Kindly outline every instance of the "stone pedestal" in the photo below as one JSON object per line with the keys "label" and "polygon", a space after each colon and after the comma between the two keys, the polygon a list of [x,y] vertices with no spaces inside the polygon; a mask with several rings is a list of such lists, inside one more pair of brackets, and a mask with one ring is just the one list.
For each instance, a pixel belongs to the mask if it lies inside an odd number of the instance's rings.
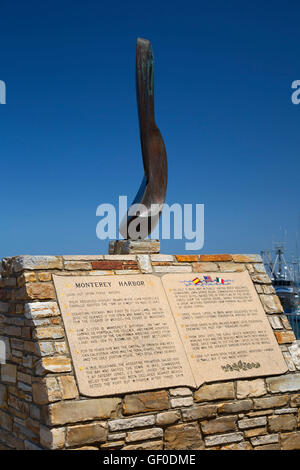
{"label": "stone pedestal", "polygon": [[[299,409],[300,405],[300,371],[299,350],[288,321],[258,255],[192,255],[132,254],[127,255],[81,256],[19,256],[2,260],[2,277],[0,281],[0,339],[6,344],[6,363],[1,365],[0,388],[0,449],[133,449],[167,450],[180,449],[300,449]],[[64,327],[52,279],[53,273],[67,276],[104,274],[108,276],[118,274],[149,273],[160,275],[165,273],[222,272],[237,272],[248,270],[289,368],[284,375],[233,380],[205,384],[197,389],[181,387],[140,392],[137,385],[136,392],[114,396],[88,398],[80,395]]]}
{"label": "stone pedestal", "polygon": [[109,254],[156,254],[160,252],[160,240],[153,240],[147,239],[149,240],[117,240],[109,242]]}

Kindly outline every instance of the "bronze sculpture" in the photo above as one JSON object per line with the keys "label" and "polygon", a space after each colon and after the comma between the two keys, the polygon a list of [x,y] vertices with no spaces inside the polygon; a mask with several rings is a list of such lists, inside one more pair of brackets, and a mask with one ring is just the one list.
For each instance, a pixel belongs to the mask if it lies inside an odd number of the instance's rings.
{"label": "bronze sculpture", "polygon": [[[119,229],[121,234],[127,239],[145,239],[153,230],[158,222],[162,210],[166,195],[168,170],[167,165],[167,157],[164,142],[160,132],[155,122],[154,111],[154,68],[152,47],[150,41],[138,37],[136,48],[136,87],[141,146],[144,170],[144,178],[131,206],[130,207],[124,220],[121,224]],[[142,209],[131,216],[131,209],[136,204],[143,204]]]}

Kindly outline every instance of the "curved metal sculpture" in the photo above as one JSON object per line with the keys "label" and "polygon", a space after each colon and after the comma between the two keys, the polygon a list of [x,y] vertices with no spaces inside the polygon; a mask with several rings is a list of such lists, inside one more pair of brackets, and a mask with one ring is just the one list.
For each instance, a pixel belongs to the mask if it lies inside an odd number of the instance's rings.
{"label": "curved metal sculpture", "polygon": [[[157,224],[160,217],[166,194],[168,170],[167,165],[167,157],[164,142],[160,132],[155,122],[154,111],[154,68],[152,47],[150,41],[138,37],[136,51],[136,87],[141,146],[144,170],[145,175],[133,202],[129,208],[126,217],[122,222],[119,229],[123,237],[127,239],[144,239],[151,233]],[[136,204],[142,204],[140,212],[136,210]]]}

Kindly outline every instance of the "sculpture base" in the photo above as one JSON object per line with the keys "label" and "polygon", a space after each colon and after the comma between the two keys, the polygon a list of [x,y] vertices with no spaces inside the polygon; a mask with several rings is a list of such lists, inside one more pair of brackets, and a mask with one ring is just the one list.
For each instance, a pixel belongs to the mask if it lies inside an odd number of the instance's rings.
{"label": "sculpture base", "polygon": [[153,240],[149,239],[145,240],[127,240],[117,240],[109,242],[109,254],[156,254],[160,253],[160,240]]}

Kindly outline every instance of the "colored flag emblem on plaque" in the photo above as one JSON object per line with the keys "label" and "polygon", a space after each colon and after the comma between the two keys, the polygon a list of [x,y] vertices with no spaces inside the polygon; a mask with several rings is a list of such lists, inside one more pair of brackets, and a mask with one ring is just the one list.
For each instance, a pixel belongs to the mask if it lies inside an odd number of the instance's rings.
{"label": "colored flag emblem on plaque", "polygon": [[224,284],[224,279],[220,278],[217,277],[216,279],[217,283]]}
{"label": "colored flag emblem on plaque", "polygon": [[211,277],[212,276],[204,276],[205,281],[208,282],[212,282],[213,281]]}
{"label": "colored flag emblem on plaque", "polygon": [[193,283],[196,285],[200,283],[200,279],[199,278],[195,278],[194,280],[193,278]]}

